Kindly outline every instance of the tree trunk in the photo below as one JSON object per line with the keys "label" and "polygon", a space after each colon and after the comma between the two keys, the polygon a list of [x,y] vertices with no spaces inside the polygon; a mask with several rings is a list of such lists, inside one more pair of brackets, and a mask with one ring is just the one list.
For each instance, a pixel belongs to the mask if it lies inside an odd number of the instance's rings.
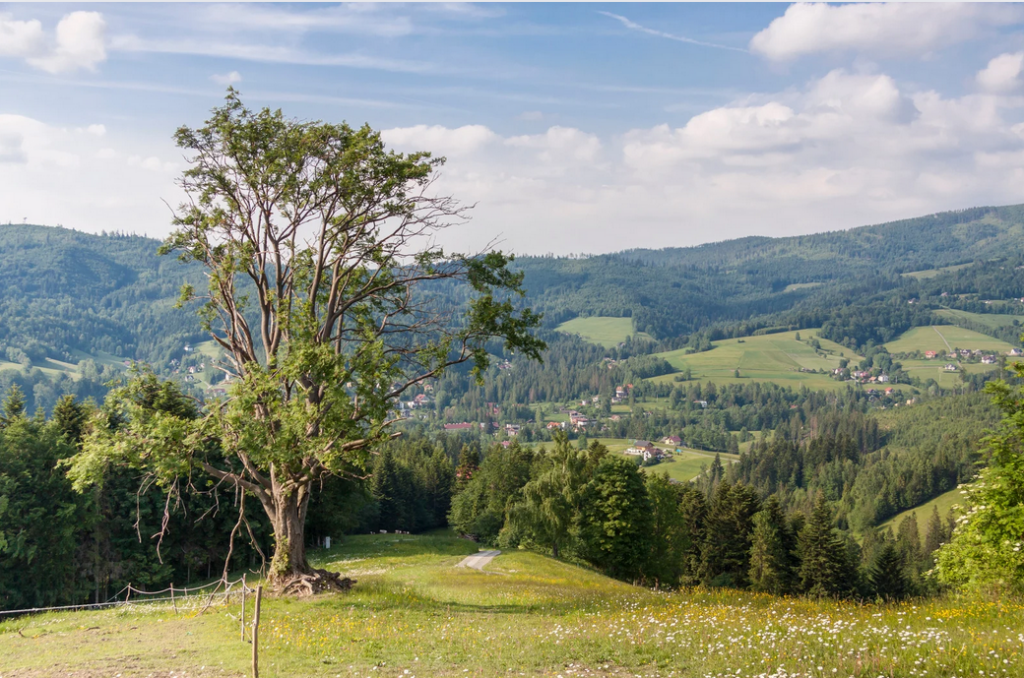
{"label": "tree trunk", "polygon": [[310,494],[303,489],[287,494],[277,491],[271,499],[271,506],[264,505],[273,525],[275,544],[270,573],[271,583],[280,584],[296,576],[307,575],[313,572],[306,559],[305,548],[305,517]]}
{"label": "tree trunk", "polygon": [[305,522],[310,496],[308,485],[288,494],[277,490],[265,501],[261,501],[273,525],[275,542],[274,553],[271,563],[269,577],[270,582],[280,593],[303,595],[310,595],[330,590],[348,590],[356,581],[342,577],[337,573],[311,567],[306,557],[305,540]]}

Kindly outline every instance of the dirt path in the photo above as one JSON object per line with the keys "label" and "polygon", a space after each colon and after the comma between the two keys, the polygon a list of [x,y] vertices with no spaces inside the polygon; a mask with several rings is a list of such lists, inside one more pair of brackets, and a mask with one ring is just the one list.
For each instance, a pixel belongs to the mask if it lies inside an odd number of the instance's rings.
{"label": "dirt path", "polygon": [[935,326],[930,326],[940,337],[943,341],[947,348],[947,352],[952,352],[952,348],[944,337]]}
{"label": "dirt path", "polygon": [[467,557],[458,564],[457,567],[468,567],[482,571],[484,566],[490,563],[492,559],[502,553],[498,550],[489,550],[487,551],[482,551],[474,555]]}

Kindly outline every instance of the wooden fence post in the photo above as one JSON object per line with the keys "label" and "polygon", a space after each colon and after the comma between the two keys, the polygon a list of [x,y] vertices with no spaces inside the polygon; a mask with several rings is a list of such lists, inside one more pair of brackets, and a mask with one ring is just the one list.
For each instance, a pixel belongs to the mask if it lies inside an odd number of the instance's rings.
{"label": "wooden fence post", "polygon": [[252,660],[253,678],[259,678],[258,669],[258,655],[259,627],[261,607],[262,587],[261,585],[256,588],[256,596],[252,635]]}
{"label": "wooden fence post", "polygon": [[245,574],[243,574],[242,581],[241,613],[240,637],[241,642],[245,642],[245,635],[244,631],[245,627],[246,583]]}
{"label": "wooden fence post", "polygon": [[174,584],[175,583],[171,582],[170,586],[172,605],[177,616],[178,610],[174,594]]}

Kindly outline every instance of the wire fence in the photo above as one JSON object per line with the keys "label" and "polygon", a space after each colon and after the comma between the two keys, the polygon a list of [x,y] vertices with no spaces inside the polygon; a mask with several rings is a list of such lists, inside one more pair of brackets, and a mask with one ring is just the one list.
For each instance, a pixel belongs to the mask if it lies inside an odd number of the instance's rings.
{"label": "wire fence", "polygon": [[[194,617],[200,615],[216,603],[228,607],[233,599],[239,599],[240,607],[238,615],[240,642],[252,644],[252,678],[258,678],[258,650],[262,592],[262,586],[249,587],[244,576],[234,581],[223,579],[203,586],[178,588],[173,586],[157,591],[144,591],[136,588],[130,584],[116,594],[108,602],[77,605],[5,610],[0,611],[0,621],[9,618],[48,612],[72,611],[118,607],[130,609],[173,609],[175,615],[185,613]],[[247,597],[253,598],[253,610],[248,625],[246,621]],[[235,618],[233,614],[227,612],[228,616]]]}
{"label": "wire fence", "polygon": [[222,579],[202,586],[186,587],[177,587],[173,585],[157,591],[146,591],[129,584],[105,602],[73,605],[29,608],[12,610],[0,610],[0,620],[6,618],[50,612],[94,610],[119,607],[132,607],[140,605],[151,606],[155,608],[173,608],[176,613],[188,612],[200,613],[215,603],[229,604],[232,598],[239,597],[244,601],[246,595],[254,593],[255,589],[247,585],[245,576],[233,581]]}

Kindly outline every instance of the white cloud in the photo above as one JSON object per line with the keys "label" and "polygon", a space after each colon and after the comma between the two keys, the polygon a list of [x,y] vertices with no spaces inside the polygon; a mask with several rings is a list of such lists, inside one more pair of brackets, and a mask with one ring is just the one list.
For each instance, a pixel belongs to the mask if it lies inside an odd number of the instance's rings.
{"label": "white cloud", "polygon": [[106,59],[105,38],[106,25],[101,14],[94,12],[77,11],[64,16],[57,26],[54,40],[42,54],[35,56],[28,55],[27,62],[34,67],[54,74],[72,72],[80,69],[93,70]]}
{"label": "white cloud", "polygon": [[849,51],[865,52],[872,56],[912,55],[922,56],[941,48],[979,36],[993,27],[1020,23],[1024,18],[1021,7],[991,4],[951,3],[888,3],[839,5],[798,3],[790,6],[783,15],[753,37],[749,46],[751,51],[772,60],[781,61],[817,53]]}
{"label": "white cloud", "polygon": [[973,205],[1024,202],[1024,97],[982,93],[949,99],[934,91],[908,91],[887,74],[865,75],[835,70],[795,91],[757,97],[702,112],[678,126],[663,124],[604,138],[570,127],[552,127],[542,134],[503,136],[483,126],[453,128],[422,126],[384,132],[386,142],[403,150],[429,149],[450,156],[437,190],[477,205],[474,221],[447,234],[445,244],[473,249],[499,237],[506,248],[528,253],[614,251],[630,246],[676,246],[770,232],[779,235],[831,230]]}
{"label": "white cloud", "polygon": [[[5,188],[0,194],[0,222],[27,220],[34,223],[58,224],[94,231],[115,228],[160,236],[170,231],[170,216],[162,197],[173,205],[181,201],[181,192],[174,184],[174,176],[179,169],[171,159],[178,157],[170,142],[162,140],[156,147],[145,140],[109,133],[103,126],[63,127],[25,116],[0,114],[0,184]],[[103,127],[104,135],[96,134],[98,127]]]}
{"label": "white cloud", "polygon": [[36,20],[24,21],[18,21],[13,19],[10,14],[0,12],[0,56],[7,57],[25,57],[37,55],[45,50],[45,36],[40,22]]}
{"label": "white cloud", "polygon": [[497,139],[497,135],[485,126],[479,125],[470,125],[452,129],[439,126],[418,125],[412,127],[384,130],[381,134],[385,142],[406,151],[428,150],[443,155],[464,155],[475,151]]}
{"label": "white cloud", "polygon": [[1021,74],[1024,67],[1024,52],[1002,54],[990,60],[986,68],[978,72],[976,79],[979,85],[986,90],[996,92],[1010,91],[1019,87],[1021,83]]}
{"label": "white cloud", "polygon": [[225,86],[236,84],[242,81],[242,75],[237,71],[232,71],[225,74],[215,74],[210,76],[210,80],[220,85]]}

